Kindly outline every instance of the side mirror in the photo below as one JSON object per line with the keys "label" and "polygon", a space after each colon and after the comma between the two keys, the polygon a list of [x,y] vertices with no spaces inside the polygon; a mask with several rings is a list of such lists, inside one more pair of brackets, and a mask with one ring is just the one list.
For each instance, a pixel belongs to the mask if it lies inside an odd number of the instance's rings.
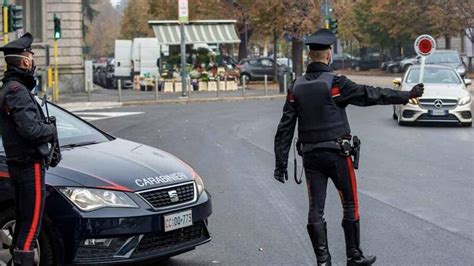
{"label": "side mirror", "polygon": [[466,86],[468,86],[472,84],[472,80],[470,79],[464,79],[464,82]]}
{"label": "side mirror", "polygon": [[403,78],[395,78],[392,82],[394,85],[399,86],[401,85],[402,79]]}

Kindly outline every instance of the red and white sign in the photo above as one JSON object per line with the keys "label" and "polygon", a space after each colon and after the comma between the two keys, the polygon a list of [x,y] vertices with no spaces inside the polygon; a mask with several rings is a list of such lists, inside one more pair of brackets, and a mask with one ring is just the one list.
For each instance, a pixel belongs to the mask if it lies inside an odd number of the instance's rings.
{"label": "red and white sign", "polygon": [[415,41],[414,46],[416,53],[421,56],[425,57],[431,55],[436,49],[436,41],[432,36],[428,35],[420,35]]}

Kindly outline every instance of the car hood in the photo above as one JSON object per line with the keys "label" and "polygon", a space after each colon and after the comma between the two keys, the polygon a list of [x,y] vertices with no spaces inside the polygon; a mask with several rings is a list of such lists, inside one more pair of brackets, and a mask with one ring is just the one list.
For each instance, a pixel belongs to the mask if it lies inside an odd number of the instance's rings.
{"label": "car hood", "polygon": [[[424,86],[425,88],[424,93],[422,98],[457,98],[457,99],[469,96],[469,92],[463,88],[463,84],[426,84],[425,82]],[[416,84],[407,84],[403,90],[409,90]]]}
{"label": "car hood", "polygon": [[181,160],[170,154],[161,150],[137,143],[120,139],[115,139],[113,141],[62,150],[63,159],[57,167],[49,169],[47,173],[67,179],[85,187],[99,188],[126,191],[137,191],[179,183],[193,180],[196,174],[192,168]]}

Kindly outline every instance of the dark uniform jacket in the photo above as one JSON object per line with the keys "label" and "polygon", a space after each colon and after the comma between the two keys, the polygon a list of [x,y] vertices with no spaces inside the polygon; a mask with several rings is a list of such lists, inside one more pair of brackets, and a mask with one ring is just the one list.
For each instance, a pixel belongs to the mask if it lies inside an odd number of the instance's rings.
{"label": "dark uniform jacket", "polygon": [[[345,108],[350,104],[358,106],[365,106],[391,104],[406,104],[409,100],[409,92],[404,92],[383,88],[357,84],[346,77],[341,75],[334,76],[331,90],[333,99],[338,107]],[[277,129],[275,140],[275,144],[276,168],[287,168],[289,150],[291,146],[298,115],[296,102],[294,101],[293,88],[295,82],[293,81],[290,85],[288,92],[288,96],[283,109],[283,115]],[[330,66],[317,62],[313,62],[308,67],[305,75],[305,79],[312,80],[318,79],[323,72],[331,72]]]}
{"label": "dark uniform jacket", "polygon": [[45,124],[45,117],[42,110],[31,91],[37,85],[33,75],[21,69],[9,66],[5,74],[3,81],[3,85],[0,91],[0,117],[1,133],[7,158],[7,162],[19,162],[42,161],[44,157],[44,151],[47,150],[47,143],[52,141],[56,133],[55,129],[53,125]]}

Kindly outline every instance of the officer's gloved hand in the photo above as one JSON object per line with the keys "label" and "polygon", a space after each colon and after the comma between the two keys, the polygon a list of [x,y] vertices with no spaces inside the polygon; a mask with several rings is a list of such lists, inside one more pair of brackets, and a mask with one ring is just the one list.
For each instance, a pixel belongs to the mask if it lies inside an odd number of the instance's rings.
{"label": "officer's gloved hand", "polygon": [[411,99],[418,98],[422,96],[424,92],[424,85],[423,83],[419,83],[412,88],[409,93],[409,98]]}
{"label": "officer's gloved hand", "polygon": [[285,183],[285,180],[288,180],[288,173],[286,168],[281,167],[277,167],[274,172],[274,178],[278,181],[282,183]]}

